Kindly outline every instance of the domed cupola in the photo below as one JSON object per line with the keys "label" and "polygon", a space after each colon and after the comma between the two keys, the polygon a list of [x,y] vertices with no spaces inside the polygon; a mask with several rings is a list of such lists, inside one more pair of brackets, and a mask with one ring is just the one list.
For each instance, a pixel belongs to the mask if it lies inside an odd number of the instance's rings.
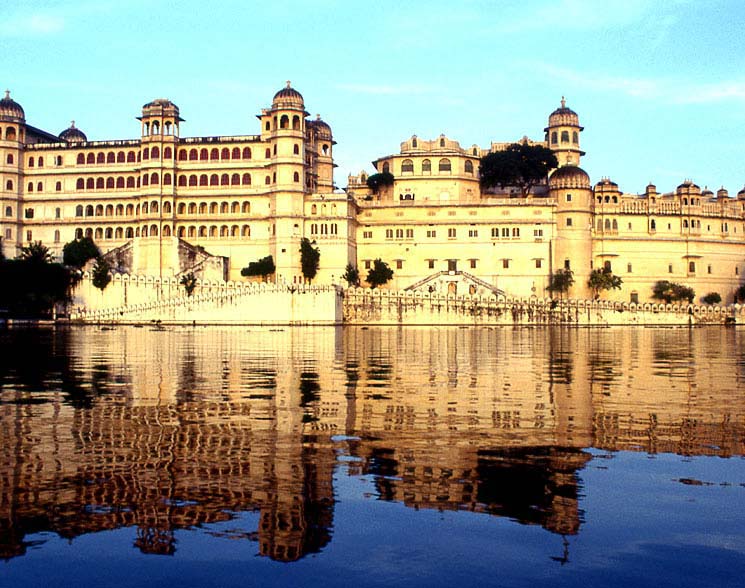
{"label": "domed cupola", "polygon": [[316,119],[308,122],[308,126],[313,129],[318,139],[332,140],[332,132],[330,126],[326,122],[321,119],[319,114]]}
{"label": "domed cupola", "polygon": [[25,122],[25,113],[22,107],[10,97],[10,91],[6,90],[4,98],[0,100],[0,121],[21,123]]}
{"label": "domed cupola", "polygon": [[87,136],[79,129],[75,125],[75,121],[73,120],[70,127],[66,129],[59,134],[59,138],[64,141],[70,143],[87,142]]}
{"label": "domed cupola", "polygon": [[580,149],[580,134],[584,129],[579,123],[578,114],[566,106],[566,99],[562,97],[560,106],[549,115],[548,126],[544,129],[548,146],[555,154],[560,166],[577,166],[585,152]]}
{"label": "domed cupola", "polygon": [[588,174],[582,169],[576,166],[566,165],[555,170],[549,178],[549,189],[566,189],[579,188],[590,189],[590,179]]}
{"label": "domed cupola", "polygon": [[153,116],[159,116],[172,117],[181,121],[180,116],[179,108],[172,102],[169,99],[156,99],[142,106],[142,117]]}
{"label": "domed cupola", "polygon": [[304,110],[304,100],[302,95],[298,91],[291,87],[291,83],[288,79],[286,83],[286,87],[278,91],[274,96],[272,103],[272,109],[288,108]]}

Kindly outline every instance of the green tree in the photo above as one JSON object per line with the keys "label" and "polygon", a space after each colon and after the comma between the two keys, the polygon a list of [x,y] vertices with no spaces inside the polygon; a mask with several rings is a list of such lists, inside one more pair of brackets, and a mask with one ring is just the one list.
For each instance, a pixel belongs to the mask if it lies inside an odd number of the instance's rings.
{"label": "green tree", "polygon": [[745,284],[744,282],[735,292],[735,300],[741,302],[745,302]]}
{"label": "green tree", "polygon": [[720,294],[716,292],[710,292],[702,298],[702,302],[708,305],[712,305],[721,303],[722,299]]}
{"label": "green tree", "polygon": [[301,270],[304,277],[307,282],[311,282],[317,274],[320,260],[320,250],[315,246],[315,241],[311,242],[308,238],[303,237],[300,242],[301,264]]}
{"label": "green tree", "polygon": [[391,173],[387,172],[376,173],[368,177],[366,182],[368,187],[374,192],[378,192],[381,187],[392,186],[394,182],[394,177]]}
{"label": "green tree", "polygon": [[265,282],[268,276],[275,273],[276,267],[272,256],[270,255],[250,263],[247,266],[241,270],[241,276],[250,277],[261,276]]}
{"label": "green tree", "polygon": [[47,247],[43,245],[41,241],[30,242],[28,246],[22,248],[20,258],[34,264],[45,264],[53,262],[53,256]]}
{"label": "green tree", "polygon": [[609,268],[605,267],[601,269],[596,269],[592,271],[588,280],[588,287],[593,291],[593,295],[596,300],[599,296],[601,291],[615,289],[620,289],[623,282],[622,278],[613,274]]}
{"label": "green tree", "polygon": [[660,280],[654,284],[652,298],[663,301],[668,304],[675,301],[686,301],[691,303],[695,297],[695,293],[693,289],[687,286],[665,280]]}
{"label": "green tree", "polygon": [[78,269],[82,269],[89,260],[98,258],[101,254],[99,249],[90,237],[84,237],[67,243],[63,248],[63,263],[68,266]]}
{"label": "green tree", "polygon": [[49,316],[55,304],[68,301],[72,280],[71,271],[66,267],[58,263],[49,263],[48,258],[41,249],[36,249],[24,258],[0,261],[0,308],[6,309],[11,317],[36,318]]}
{"label": "green tree", "polygon": [[369,269],[366,279],[372,289],[385,284],[392,279],[394,273],[387,263],[378,258],[373,261],[373,267]]}
{"label": "green tree", "polygon": [[111,267],[104,257],[99,256],[96,261],[92,271],[92,284],[103,292],[110,282],[112,278],[110,274]]}
{"label": "green tree", "polygon": [[193,272],[189,272],[181,277],[180,284],[185,287],[185,291],[188,297],[191,297],[197,285],[197,279]]}
{"label": "green tree", "polygon": [[489,153],[480,160],[480,184],[483,189],[498,187],[517,186],[520,190],[523,197],[528,196],[532,187],[545,179],[550,171],[558,166],[558,160],[551,150],[541,145],[531,145],[526,142],[510,144],[505,150]]}
{"label": "green tree", "polygon": [[552,294],[555,292],[559,293],[560,297],[564,294],[568,292],[571,287],[575,282],[572,270],[561,268],[552,274],[549,281],[549,284],[546,289]]}
{"label": "green tree", "polygon": [[350,263],[346,266],[344,274],[340,277],[347,282],[349,286],[359,286],[360,281],[360,277],[359,270],[353,265]]}

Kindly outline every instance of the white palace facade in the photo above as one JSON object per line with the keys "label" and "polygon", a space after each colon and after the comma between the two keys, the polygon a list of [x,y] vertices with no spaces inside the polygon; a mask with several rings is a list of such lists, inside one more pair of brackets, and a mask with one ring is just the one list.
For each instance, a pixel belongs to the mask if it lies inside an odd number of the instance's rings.
{"label": "white palace facade", "polygon": [[181,137],[179,108],[169,100],[159,99],[142,106],[140,139],[91,141],[73,124],[57,136],[27,124],[23,108],[7,94],[0,102],[0,248],[6,257],[16,257],[27,243],[40,240],[59,258],[65,242],[90,235],[117,271],[166,278],[192,272],[202,277],[241,281],[240,270],[250,262],[272,254],[276,267],[275,281],[290,284],[302,281],[299,246],[302,236],[316,242],[321,254],[317,283],[339,282],[347,264],[357,266],[363,279],[376,258],[388,262],[395,276],[386,287],[419,291],[545,297],[550,275],[560,268],[572,269],[576,281],[569,294],[573,297],[590,297],[587,280],[593,268],[608,267],[623,280],[623,288],[603,295],[621,301],[648,301],[655,281],[665,279],[693,287],[698,297],[716,291],[729,304],[745,277],[745,189],[732,198],[723,188],[715,194],[687,180],[671,192],[660,193],[650,184],[643,194],[626,194],[608,178],[593,184],[581,164],[579,117],[563,103],[550,115],[542,144],[555,151],[560,166],[525,198],[516,190],[481,190],[478,177],[480,158],[510,143],[465,147],[444,136],[428,141],[414,136],[401,144],[399,153],[380,157],[372,163],[378,172],[391,172],[394,184],[372,192],[366,185],[367,174],[349,176],[347,190],[334,190],[333,131],[321,118],[309,118],[302,95],[288,83],[259,114],[259,135]]}

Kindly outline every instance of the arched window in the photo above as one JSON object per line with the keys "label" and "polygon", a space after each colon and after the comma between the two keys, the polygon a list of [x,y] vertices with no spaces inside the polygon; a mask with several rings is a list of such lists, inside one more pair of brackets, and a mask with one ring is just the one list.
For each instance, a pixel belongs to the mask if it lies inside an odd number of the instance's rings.
{"label": "arched window", "polygon": [[179,161],[182,161],[187,160],[187,151],[184,149],[180,149],[178,153],[178,157]]}
{"label": "arched window", "polygon": [[563,131],[561,131],[561,142],[564,143],[568,143],[569,141],[569,131],[565,130]]}
{"label": "arched window", "polygon": [[117,162],[120,163],[124,163],[126,160],[126,156],[124,152],[123,151],[119,151],[117,154]]}
{"label": "arched window", "polygon": [[171,230],[170,225],[164,225],[163,229],[162,234],[164,237],[170,237],[171,235]]}
{"label": "arched window", "polygon": [[298,144],[294,144],[293,147],[293,154],[298,155],[299,153],[299,146]]}
{"label": "arched window", "polygon": [[382,169],[382,173],[390,173],[390,167],[388,162],[385,162],[383,165]]}
{"label": "arched window", "polygon": [[145,174],[142,178],[142,185],[144,186],[148,186],[149,184],[149,178],[148,174]]}
{"label": "arched window", "polygon": [[231,212],[234,214],[236,214],[240,212],[240,206],[239,202],[235,201],[233,201],[231,205]]}
{"label": "arched window", "polygon": [[105,231],[105,239],[111,239],[113,236],[113,230],[111,227],[107,227]]}
{"label": "arched window", "polygon": [[77,190],[81,190],[84,189],[85,185],[84,179],[82,178],[78,178],[76,182],[76,188]]}
{"label": "arched window", "polygon": [[269,148],[266,148],[265,153],[265,157],[266,159],[270,159],[271,157],[271,152]]}
{"label": "arched window", "polygon": [[230,159],[230,149],[226,147],[224,147],[221,152],[221,159],[226,160]]}
{"label": "arched window", "polygon": [[160,155],[160,151],[158,147],[154,146],[151,150],[151,158],[154,159],[159,159]]}
{"label": "arched window", "polygon": [[327,144],[323,144],[322,147],[322,151],[323,155],[328,155],[329,149],[329,145]]}
{"label": "arched window", "polygon": [[124,211],[124,207],[122,204],[118,204],[116,207],[115,211],[115,215],[118,216],[123,216]]}
{"label": "arched window", "polygon": [[91,190],[95,188],[95,180],[92,178],[88,178],[86,181],[86,189]]}
{"label": "arched window", "polygon": [[115,185],[115,181],[113,177],[108,177],[106,180],[106,188],[109,189],[113,189]]}
{"label": "arched window", "polygon": [[133,238],[134,232],[132,228],[130,227],[128,227],[125,232],[125,238],[129,239]]}
{"label": "arched window", "polygon": [[92,238],[93,236],[93,229],[91,228],[86,228],[85,231],[85,236],[88,237]]}
{"label": "arched window", "polygon": [[197,210],[197,208],[196,203],[192,203],[189,203],[188,209],[188,213],[191,214],[196,214]]}
{"label": "arched window", "polygon": [[251,232],[250,231],[250,226],[248,225],[244,225],[242,226],[241,235],[243,237],[250,237]]}
{"label": "arched window", "polygon": [[558,140],[558,135],[556,131],[552,131],[551,136],[551,144],[557,144]]}
{"label": "arched window", "polygon": [[215,160],[219,159],[219,151],[217,148],[213,148],[210,152],[210,158],[211,160]]}
{"label": "arched window", "polygon": [[[76,160],[78,165],[81,165],[85,163],[85,157],[83,153],[79,153],[77,156],[77,160]],[[7,162],[10,163],[12,163],[12,161]]]}
{"label": "arched window", "polygon": [[188,182],[189,186],[197,186],[198,184],[198,179],[196,175],[193,174],[189,176],[189,178]]}
{"label": "arched window", "polygon": [[683,228],[688,228],[688,220],[684,219],[683,222]]}
{"label": "arched window", "polygon": [[232,225],[231,227],[231,231],[230,236],[233,237],[237,237],[239,233],[239,229],[238,225]]}
{"label": "arched window", "polygon": [[117,239],[121,239],[123,235],[123,231],[122,227],[117,227],[115,231],[115,238]]}
{"label": "arched window", "polygon": [[186,204],[184,203],[179,203],[178,207],[177,208],[177,212],[180,216],[181,215],[185,214],[186,208]]}
{"label": "arched window", "polygon": [[177,232],[177,236],[180,238],[184,238],[185,236],[185,227],[182,226],[178,228]]}
{"label": "arched window", "polygon": [[202,186],[207,186],[208,184],[208,176],[205,174],[201,174],[199,180],[199,185]]}
{"label": "arched window", "polygon": [[143,215],[148,214],[149,212],[149,204],[146,202],[145,201],[142,205],[141,211]]}
{"label": "arched window", "polygon": [[431,161],[428,159],[426,159],[422,161],[422,172],[425,173],[431,173]]}
{"label": "arched window", "polygon": [[150,236],[158,236],[158,229],[157,225],[153,224],[150,227]]}
{"label": "arched window", "polygon": [[185,175],[179,175],[178,178],[178,186],[182,187],[187,185],[187,179]]}
{"label": "arched window", "polygon": [[28,182],[27,189],[28,192],[33,192],[34,186],[33,187],[33,182]]}
{"label": "arched window", "polygon": [[152,201],[152,202],[150,207],[151,213],[155,214],[158,213],[159,208],[158,203],[157,201]]}
{"label": "arched window", "polygon": [[440,138],[439,145],[442,148],[446,147],[445,146],[445,140],[444,138]]}
{"label": "arched window", "polygon": [[473,164],[473,162],[469,160],[468,159],[465,163],[465,173],[468,175],[473,175],[474,171]]}
{"label": "arched window", "polygon": [[240,175],[236,173],[235,173],[231,175],[231,185],[239,185],[241,180],[240,179]]}
{"label": "arched window", "polygon": [[401,169],[402,173],[413,173],[414,170],[413,161],[409,159],[403,160],[401,165]]}
{"label": "arched window", "polygon": [[244,147],[242,155],[243,159],[251,159],[252,157],[252,152],[250,148],[248,147]]}
{"label": "arched window", "polygon": [[111,164],[116,162],[116,156],[114,152],[108,152],[107,155],[107,163]]}
{"label": "arched window", "polygon": [[199,213],[202,214],[202,215],[207,213],[207,205],[205,202],[201,202],[199,205]]}
{"label": "arched window", "polygon": [[597,221],[597,229],[595,229],[599,232],[602,231],[602,219],[598,218]]}
{"label": "arched window", "polygon": [[220,206],[220,210],[221,214],[227,214],[229,211],[229,206],[228,202],[222,202]]}
{"label": "arched window", "polygon": [[269,175],[265,176],[265,185],[269,185],[271,183],[271,179]]}
{"label": "arched window", "polygon": [[135,162],[135,152],[133,151],[129,151],[127,154],[127,162],[131,163],[134,162]]}
{"label": "arched window", "polygon": [[197,160],[198,158],[198,153],[196,149],[192,148],[189,152],[189,160]]}
{"label": "arched window", "polygon": [[95,154],[93,153],[88,153],[86,161],[87,164],[95,164]]}
{"label": "arched window", "polygon": [[241,155],[241,151],[239,147],[234,147],[232,151],[232,159],[240,159]]}
{"label": "arched window", "polygon": [[265,130],[268,131],[269,131],[271,127],[270,126],[270,121],[266,121],[265,126]]}
{"label": "arched window", "polygon": [[572,141],[574,144],[578,144],[578,135],[577,131],[573,131],[572,136]]}
{"label": "arched window", "polygon": [[171,185],[172,181],[172,178],[170,173],[165,173],[163,176],[163,184],[166,185]]}
{"label": "arched window", "polygon": [[11,127],[8,127],[6,131],[6,139],[9,140],[15,140],[16,138],[16,133],[15,128]]}
{"label": "arched window", "polygon": [[95,212],[95,216],[100,217],[98,216],[103,216],[104,210],[104,208],[102,204],[98,204],[100,205],[96,205]]}
{"label": "arched window", "polygon": [[149,148],[145,147],[142,151],[142,159],[145,160],[149,159],[149,155],[150,153]]}
{"label": "arched window", "polygon": [[200,226],[199,229],[199,237],[206,237],[207,235],[207,228],[204,226]]}
{"label": "arched window", "polygon": [[135,179],[133,176],[129,176],[126,180],[126,188],[131,189],[135,188]]}
{"label": "arched window", "polygon": [[298,182],[300,181],[300,177],[299,172],[294,172],[293,177],[293,181],[297,183]]}
{"label": "arched window", "polygon": [[273,155],[277,156],[277,146],[276,143],[273,147]]}
{"label": "arched window", "polygon": [[[13,181],[9,179],[9,180],[6,181],[6,190],[13,190]],[[82,179],[78,180],[78,182],[79,186],[81,187],[77,189],[82,189],[82,183],[81,185]]]}
{"label": "arched window", "polygon": [[613,219],[612,222],[612,228],[615,232],[616,231],[618,230],[618,226],[617,219]]}
{"label": "arched window", "polygon": [[37,192],[39,192],[43,191],[43,184],[42,182],[38,182],[37,185]]}
{"label": "arched window", "polygon": [[28,164],[29,167],[34,167],[35,163],[35,161],[33,157],[29,157]]}
{"label": "arched window", "polygon": [[132,204],[128,204],[126,207],[126,216],[133,216],[134,212],[134,207]]}
{"label": "arched window", "polygon": [[300,122],[300,118],[297,114],[293,116],[292,126],[293,130],[300,130],[301,128]]}
{"label": "arched window", "polygon": [[250,202],[246,201],[244,201],[242,205],[242,213],[246,215],[250,214],[251,208]]}
{"label": "arched window", "polygon": [[104,178],[102,177],[100,177],[96,179],[96,189],[104,189],[105,184],[104,182]]}
{"label": "arched window", "polygon": [[[252,181],[251,180],[251,175],[248,173],[244,173],[242,177],[242,184],[245,185],[251,185]],[[268,175],[267,178],[268,180]]]}
{"label": "arched window", "polygon": [[211,174],[209,182],[210,186],[215,186],[219,185],[219,178],[217,174]]}
{"label": "arched window", "polygon": [[218,204],[215,202],[211,202],[210,205],[209,210],[210,208],[210,214],[217,214],[218,210]]}
{"label": "arched window", "polygon": [[445,158],[444,158],[439,161],[439,166],[438,168],[440,172],[450,172],[451,170],[451,163],[449,159]]}
{"label": "arched window", "polygon": [[230,179],[228,174],[222,174],[220,178],[220,184],[221,186],[225,186],[229,185]]}
{"label": "arched window", "polygon": [[605,219],[604,224],[604,228],[607,232],[608,231],[612,228],[611,227],[610,219]]}
{"label": "arched window", "polygon": [[105,155],[103,152],[99,152],[97,155],[96,159],[96,163],[99,164],[104,164],[105,162]]}
{"label": "arched window", "polygon": [[220,228],[220,236],[223,237],[227,237],[229,234],[229,230],[228,226],[224,225],[223,224]]}
{"label": "arched window", "polygon": [[43,167],[44,163],[43,157],[39,156],[37,162],[38,167]]}
{"label": "arched window", "polygon": [[208,151],[206,148],[202,148],[201,150],[200,148],[199,159],[202,160],[207,160],[208,158]]}
{"label": "arched window", "polygon": [[75,211],[75,216],[78,217],[82,217],[83,215],[83,206],[81,205],[77,205]]}

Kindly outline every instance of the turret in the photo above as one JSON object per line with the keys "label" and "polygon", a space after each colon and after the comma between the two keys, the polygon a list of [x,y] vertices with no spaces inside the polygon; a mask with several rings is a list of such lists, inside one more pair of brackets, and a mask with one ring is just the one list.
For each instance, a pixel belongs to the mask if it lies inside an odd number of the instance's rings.
{"label": "turret", "polygon": [[546,134],[546,142],[557,158],[560,166],[570,165],[579,166],[581,156],[586,155],[580,148],[579,135],[584,128],[580,126],[578,116],[574,111],[567,107],[564,97],[561,98],[561,106],[550,114],[547,126],[544,130]]}
{"label": "turret", "polygon": [[0,251],[7,257],[16,257],[22,241],[21,228],[21,171],[23,152],[23,146],[25,139],[25,113],[22,107],[10,97],[10,91],[6,91],[4,98],[0,100],[0,167],[0,176],[2,184],[0,188]]}
{"label": "turret", "polygon": [[553,246],[551,271],[554,272],[559,269],[570,269],[574,275],[575,282],[569,293],[574,298],[587,298],[590,294],[587,284],[592,264],[592,230],[594,203],[589,176],[584,170],[575,166],[566,165],[553,172],[549,179],[549,197],[556,201],[556,238]]}

